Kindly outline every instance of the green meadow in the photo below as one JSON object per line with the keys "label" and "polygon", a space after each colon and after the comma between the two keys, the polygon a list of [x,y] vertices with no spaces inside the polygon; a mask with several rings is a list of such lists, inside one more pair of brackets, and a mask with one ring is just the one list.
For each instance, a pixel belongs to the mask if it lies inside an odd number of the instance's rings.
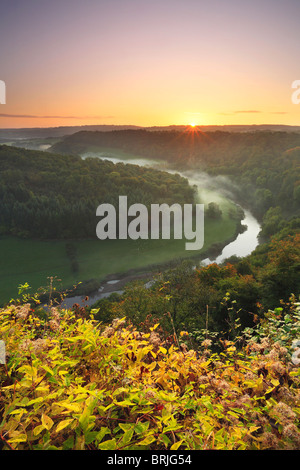
{"label": "green meadow", "polygon": [[72,264],[66,249],[67,240],[51,241],[44,241],[11,237],[1,237],[0,242],[0,304],[18,296],[18,286],[27,282],[35,292],[39,287],[49,285],[49,276],[57,276],[61,281],[61,286],[66,289],[77,283],[93,279],[100,281],[110,274],[115,274],[125,273],[130,270],[146,270],[151,269],[155,266],[178,259],[199,256],[199,261],[207,248],[216,243],[223,243],[232,238],[236,231],[236,221],[229,217],[228,209],[234,207],[233,203],[224,198],[218,202],[222,210],[222,218],[218,220],[205,219],[204,230],[204,247],[198,252],[185,250],[185,239],[179,240],[107,240],[103,241],[96,239],[71,241],[76,252],[77,272],[72,269]]}

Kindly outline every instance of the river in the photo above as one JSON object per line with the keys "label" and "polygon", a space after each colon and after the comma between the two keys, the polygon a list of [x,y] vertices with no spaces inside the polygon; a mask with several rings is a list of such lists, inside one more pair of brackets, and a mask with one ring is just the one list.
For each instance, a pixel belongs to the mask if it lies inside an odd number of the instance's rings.
{"label": "river", "polygon": [[[223,195],[230,199],[233,197],[230,191],[231,182],[225,177],[209,177],[206,173],[197,170],[179,171],[170,168],[167,162],[153,160],[142,158],[123,159],[118,157],[106,155],[108,153],[94,152],[81,154],[83,159],[90,157],[105,159],[116,163],[120,162],[134,164],[141,166],[145,166],[170,172],[171,173],[177,173],[188,179],[189,183],[197,187],[199,198],[202,202],[218,202]],[[214,259],[199,259],[198,266],[207,265],[213,262],[220,263],[231,256],[244,257],[248,255],[255,249],[258,244],[258,235],[261,229],[259,222],[254,217],[249,210],[243,209],[245,216],[241,223],[248,227],[243,233],[239,234],[235,240],[225,246],[221,254]],[[113,292],[121,293],[124,291],[118,286],[123,286],[124,281],[117,279],[106,282],[97,292],[90,296],[88,301],[84,302],[84,305],[91,305],[97,301],[108,296]],[[63,308],[71,308],[74,303],[82,304],[84,300],[85,296],[78,296],[65,299],[62,305]],[[114,285],[115,289],[111,289],[112,285]]]}

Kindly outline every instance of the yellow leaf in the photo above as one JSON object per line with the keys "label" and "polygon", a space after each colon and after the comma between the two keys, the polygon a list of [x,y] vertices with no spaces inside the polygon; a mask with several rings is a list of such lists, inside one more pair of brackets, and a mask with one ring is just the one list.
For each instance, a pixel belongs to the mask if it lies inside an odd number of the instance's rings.
{"label": "yellow leaf", "polygon": [[163,354],[167,354],[167,349],[165,349],[165,348],[160,346],[159,349],[159,351],[163,353]]}
{"label": "yellow leaf", "polygon": [[67,419],[62,421],[57,425],[56,430],[57,433],[61,431],[63,429],[67,427],[73,420],[74,419]]}
{"label": "yellow leaf", "polygon": [[28,401],[28,404],[27,402],[26,406],[30,406],[36,403],[40,403],[44,401],[44,398],[43,397],[39,397],[37,398],[36,398],[32,400]]}
{"label": "yellow leaf", "polygon": [[44,365],[42,366],[45,371],[47,372],[52,376],[54,373],[52,369],[46,365]]}
{"label": "yellow leaf", "polygon": [[155,369],[156,365],[157,365],[156,361],[153,361],[153,362],[149,364],[151,365],[147,365],[147,369],[150,371],[153,371],[151,370]]}
{"label": "yellow leaf", "polygon": [[177,450],[180,446],[182,444],[183,440],[181,440],[176,442],[171,446],[170,450]]}
{"label": "yellow leaf", "polygon": [[19,434],[15,436],[17,437],[13,437],[8,440],[10,444],[11,443],[26,442],[27,440],[27,436],[28,435],[24,434],[19,433]]}
{"label": "yellow leaf", "polygon": [[150,435],[146,437],[141,441],[136,444],[136,445],[140,446],[141,444],[141,446],[148,445],[157,440],[156,439],[154,436]]}
{"label": "yellow leaf", "polygon": [[[25,411],[24,408],[19,408],[17,409],[16,409],[10,412],[9,414],[11,415],[15,415],[19,414],[24,415],[22,414],[26,413],[26,409]],[[21,417],[22,416],[18,417],[21,418]]]}
{"label": "yellow leaf", "polygon": [[260,426],[250,426],[249,431],[250,433],[254,432],[259,429],[260,429]]}
{"label": "yellow leaf", "polygon": [[278,379],[273,378],[272,380],[271,378],[271,382],[274,386],[275,387],[279,385],[280,383]]}
{"label": "yellow leaf", "polygon": [[81,412],[82,410],[82,406],[80,404],[76,403],[58,402],[57,404],[58,406],[66,408],[68,411],[72,411],[76,413]]}
{"label": "yellow leaf", "polygon": [[38,436],[43,430],[44,432],[45,427],[41,424],[40,425],[35,427],[33,431],[33,435],[36,436]]}
{"label": "yellow leaf", "polygon": [[54,423],[52,419],[46,415],[44,414],[42,414],[42,419],[41,417],[42,425],[48,430],[50,430],[52,427]]}
{"label": "yellow leaf", "polygon": [[75,447],[75,450],[84,450],[85,442],[85,436],[83,435],[81,436],[77,436]]}

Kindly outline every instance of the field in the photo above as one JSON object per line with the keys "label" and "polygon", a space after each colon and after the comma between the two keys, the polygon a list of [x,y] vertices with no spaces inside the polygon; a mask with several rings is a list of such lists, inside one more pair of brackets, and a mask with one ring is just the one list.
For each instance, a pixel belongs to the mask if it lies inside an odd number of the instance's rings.
{"label": "field", "polygon": [[0,269],[0,303],[3,303],[17,296],[18,285],[27,282],[34,289],[48,285],[48,276],[56,276],[62,280],[62,287],[69,287],[78,282],[92,279],[103,280],[108,274],[124,273],[132,269],[141,269],[149,266],[168,262],[175,259],[193,256],[204,253],[212,244],[225,242],[234,236],[236,228],[236,222],[228,216],[228,210],[233,204],[224,198],[220,203],[223,214],[221,220],[213,220],[205,219],[205,229],[204,246],[199,252],[185,251],[185,240],[111,240],[101,241],[97,239],[89,240],[71,241],[76,250],[76,259],[78,266],[77,274],[72,271],[71,261],[66,252],[66,241],[50,241],[28,240],[11,237],[3,237],[0,241],[1,250]]}

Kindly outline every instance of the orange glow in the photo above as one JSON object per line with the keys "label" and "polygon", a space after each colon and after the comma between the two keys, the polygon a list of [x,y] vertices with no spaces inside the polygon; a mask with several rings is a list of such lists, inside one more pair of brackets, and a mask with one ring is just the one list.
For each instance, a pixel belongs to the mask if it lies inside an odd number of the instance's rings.
{"label": "orange glow", "polygon": [[[258,7],[259,2],[240,2],[233,0],[214,2],[158,0],[143,2],[128,0],[121,2],[97,1],[87,2],[66,0],[61,2],[22,2],[16,17],[14,2],[6,2],[0,30],[0,36],[5,47],[1,53],[1,79],[6,83],[6,104],[0,104],[0,128],[77,126],[89,125],[186,126],[192,134],[205,126],[277,124],[298,125],[300,105],[292,103],[292,82],[300,78],[295,58],[299,56],[299,30],[297,22],[300,11],[300,1],[276,2],[269,0],[261,2],[271,7]],[[41,67],[40,57],[47,57]]]}

